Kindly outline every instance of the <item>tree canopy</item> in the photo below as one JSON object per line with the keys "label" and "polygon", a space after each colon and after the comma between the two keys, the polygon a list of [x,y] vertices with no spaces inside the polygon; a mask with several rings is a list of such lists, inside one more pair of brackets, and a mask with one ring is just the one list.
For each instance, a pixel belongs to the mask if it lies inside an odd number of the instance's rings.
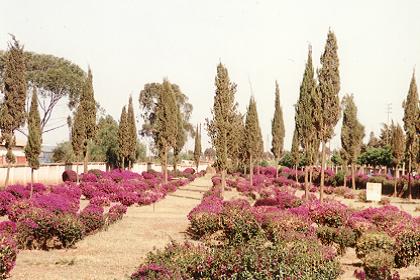
{"label": "tree canopy", "polygon": [[279,160],[282,155],[284,142],[285,133],[285,129],[284,125],[282,108],[280,104],[280,92],[279,87],[277,82],[276,80],[275,87],[275,107],[274,116],[272,120],[272,148],[271,150],[276,160]]}

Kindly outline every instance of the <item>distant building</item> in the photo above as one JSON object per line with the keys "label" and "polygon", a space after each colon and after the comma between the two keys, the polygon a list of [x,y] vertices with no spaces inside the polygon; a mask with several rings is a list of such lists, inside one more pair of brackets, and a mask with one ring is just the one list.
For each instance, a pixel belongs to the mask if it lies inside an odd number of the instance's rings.
{"label": "distant building", "polygon": [[[26,144],[26,140],[20,139],[16,139],[16,144],[14,148],[13,149],[13,153],[15,157],[16,161],[15,164],[24,165],[28,164],[27,163],[26,156],[25,158],[24,148]],[[0,165],[7,165],[6,157],[7,151],[7,150],[4,145],[4,143],[0,143]]]}

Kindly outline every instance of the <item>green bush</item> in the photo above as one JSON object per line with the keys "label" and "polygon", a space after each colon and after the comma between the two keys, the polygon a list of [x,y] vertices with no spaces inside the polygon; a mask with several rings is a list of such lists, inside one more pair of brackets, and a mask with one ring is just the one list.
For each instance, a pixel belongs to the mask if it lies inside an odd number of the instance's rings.
{"label": "green bush", "polygon": [[385,253],[393,253],[395,246],[394,240],[385,233],[377,232],[372,232],[368,233],[362,235],[359,239],[356,244],[356,253],[358,258],[363,259],[368,253],[379,251]]}
{"label": "green bush", "polygon": [[221,217],[217,214],[211,213],[207,213],[203,212],[195,215],[190,220],[190,224],[187,232],[190,237],[195,240],[198,240],[202,238],[205,238],[214,233],[222,229]]}
{"label": "green bush", "polygon": [[342,256],[345,252],[347,247],[354,247],[356,243],[357,233],[351,229],[347,227],[334,228],[327,226],[319,226],[317,229],[317,236],[320,241],[325,245],[333,245],[335,244],[338,248],[338,253]]}
{"label": "green bush", "polygon": [[332,181],[332,185],[337,187],[342,186],[343,186],[344,182],[345,175],[343,171],[338,171],[334,176]]}
{"label": "green bush", "polygon": [[397,267],[407,267],[411,264],[417,264],[420,260],[420,230],[413,230],[411,231],[407,231],[402,233],[397,237],[396,244],[395,262]]}
{"label": "green bush", "polygon": [[[173,243],[168,246],[164,250],[149,254],[146,261],[135,274],[140,275],[139,271],[144,275],[154,275],[146,279],[169,279],[167,275],[171,275],[172,279],[288,279],[335,279],[339,276],[340,270],[339,263],[332,258],[326,257],[323,246],[313,240],[296,240],[290,243],[286,242],[269,243],[263,240],[254,239],[239,246],[231,246],[209,249],[201,245],[192,245],[188,243],[181,244]],[[156,275],[158,267],[162,272]],[[143,279],[137,278],[132,276],[132,279]],[[145,270],[150,267],[149,271]]]}
{"label": "green bush", "polygon": [[375,251],[367,254],[364,259],[363,266],[366,275],[366,279],[379,280],[387,280],[392,279],[392,270],[394,263],[393,255],[389,253],[385,253],[381,251]]}

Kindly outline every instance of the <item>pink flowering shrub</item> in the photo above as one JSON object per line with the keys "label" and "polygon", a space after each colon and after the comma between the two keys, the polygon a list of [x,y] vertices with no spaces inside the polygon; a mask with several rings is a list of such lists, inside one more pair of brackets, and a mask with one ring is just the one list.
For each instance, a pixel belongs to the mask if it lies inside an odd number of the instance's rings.
{"label": "pink flowering shrub", "polygon": [[103,216],[104,211],[103,207],[102,207],[95,205],[90,204],[84,208],[80,213],[79,215],[79,219],[83,225],[85,234],[91,234],[99,230],[104,226],[105,222],[104,215]]}
{"label": "pink flowering shrub", "polygon": [[7,211],[11,203],[15,201],[16,199],[16,197],[12,194],[10,192],[4,191],[0,191],[0,216],[3,216],[7,214]]}
{"label": "pink flowering shrub", "polygon": [[18,184],[14,185],[10,185],[6,187],[5,191],[9,192],[10,193],[16,197],[16,199],[25,199],[29,198],[30,194],[30,190],[28,190],[25,186]]}
{"label": "pink flowering shrub", "polygon": [[108,224],[116,223],[115,222],[122,219],[124,214],[127,212],[127,206],[121,204],[117,204],[109,208],[107,215],[106,213],[106,217]]}
{"label": "pink flowering shrub", "polygon": [[16,258],[17,254],[17,249],[15,241],[11,237],[0,232],[0,279],[4,279],[8,278],[11,271],[15,265]]}

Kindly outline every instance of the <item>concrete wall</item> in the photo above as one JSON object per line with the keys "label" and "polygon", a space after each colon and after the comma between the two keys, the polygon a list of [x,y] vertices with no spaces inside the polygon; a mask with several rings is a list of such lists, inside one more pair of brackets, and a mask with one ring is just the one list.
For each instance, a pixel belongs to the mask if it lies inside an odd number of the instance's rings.
{"label": "concrete wall", "polygon": [[[41,182],[47,184],[56,184],[62,182],[62,173],[66,170],[72,170],[76,171],[78,167],[79,174],[83,172],[83,163],[75,163],[71,164],[42,164],[39,169],[34,171],[34,182]],[[10,171],[9,184],[26,184],[30,182],[31,176],[31,170],[28,166],[22,165],[16,165],[11,167]],[[139,173],[143,171],[147,171],[147,163],[138,163],[133,166],[132,171]],[[97,169],[105,171],[106,167],[105,163],[89,163],[88,169]],[[7,166],[0,166],[0,185],[3,185],[5,178],[6,178]],[[151,164],[151,168],[157,171],[161,171],[161,166],[157,164]],[[199,165],[199,171],[206,169],[207,165],[208,164],[204,163]],[[188,167],[194,167],[190,165],[179,165],[179,170],[183,170]],[[171,166],[167,168],[171,171]]]}

